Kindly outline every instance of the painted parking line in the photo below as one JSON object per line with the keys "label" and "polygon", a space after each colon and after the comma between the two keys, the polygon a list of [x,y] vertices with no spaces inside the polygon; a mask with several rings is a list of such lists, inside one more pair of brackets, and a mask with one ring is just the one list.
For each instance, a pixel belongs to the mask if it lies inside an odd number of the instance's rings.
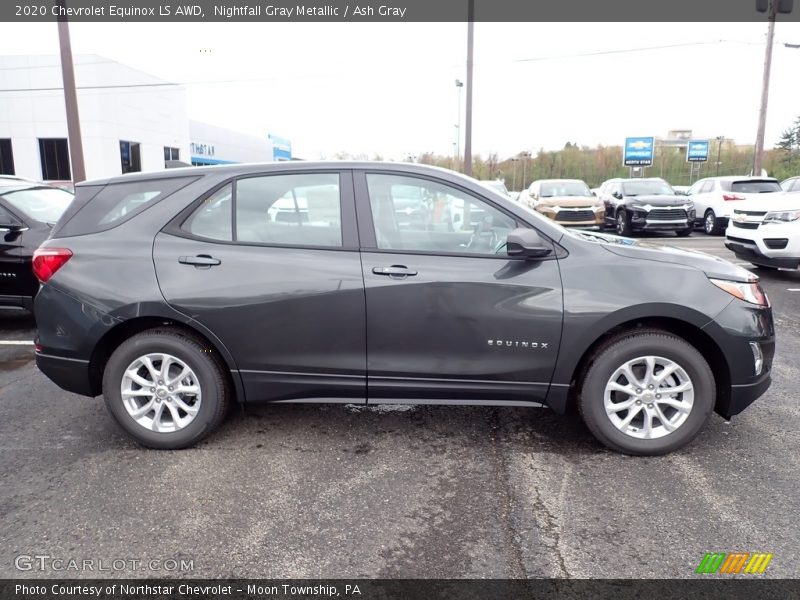
{"label": "painted parking line", "polygon": [[34,345],[34,341],[18,340],[0,340],[0,345],[19,346],[30,346]]}

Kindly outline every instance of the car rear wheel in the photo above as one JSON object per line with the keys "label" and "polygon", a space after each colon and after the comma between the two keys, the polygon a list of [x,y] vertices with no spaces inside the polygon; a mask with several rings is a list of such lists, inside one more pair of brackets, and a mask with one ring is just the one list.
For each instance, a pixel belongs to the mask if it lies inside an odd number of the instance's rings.
{"label": "car rear wheel", "polygon": [[618,210],[616,217],[616,230],[619,235],[624,236],[629,236],[631,233],[631,228],[626,214],[624,210]]}
{"label": "car rear wheel", "polygon": [[708,235],[720,235],[721,229],[719,223],[713,210],[708,209],[705,214],[703,226],[704,228],[704,232]]}
{"label": "car rear wheel", "polygon": [[651,330],[631,333],[615,339],[599,350],[580,385],[578,404],[580,412],[587,426],[600,441],[610,448],[632,455],[659,455],[668,453],[684,446],[696,436],[708,419],[713,408],[716,394],[715,381],[710,368],[700,352],[683,339],[666,332]]}
{"label": "car rear wheel", "polygon": [[108,410],[121,427],[139,443],[148,447],[162,449],[178,449],[193,445],[214,431],[224,419],[231,395],[223,364],[200,340],[174,329],[154,329],[139,334],[126,341],[115,350],[105,368],[103,380],[103,393]]}

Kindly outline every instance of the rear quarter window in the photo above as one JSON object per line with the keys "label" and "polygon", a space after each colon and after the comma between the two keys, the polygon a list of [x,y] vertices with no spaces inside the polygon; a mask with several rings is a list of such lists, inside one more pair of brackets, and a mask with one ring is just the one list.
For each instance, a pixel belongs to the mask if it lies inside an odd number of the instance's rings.
{"label": "rear quarter window", "polygon": [[95,186],[78,186],[75,200],[59,221],[53,231],[52,237],[65,237],[82,235],[111,229],[125,222],[166,197],[197,180],[197,177],[181,177],[179,178],[161,178],[108,184],[99,188]]}

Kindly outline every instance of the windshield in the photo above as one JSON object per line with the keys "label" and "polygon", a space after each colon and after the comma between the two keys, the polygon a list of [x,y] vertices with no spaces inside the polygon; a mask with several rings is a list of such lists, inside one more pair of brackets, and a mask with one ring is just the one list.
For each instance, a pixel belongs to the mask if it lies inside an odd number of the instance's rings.
{"label": "windshield", "polygon": [[623,193],[626,196],[653,195],[675,195],[674,191],[666,182],[660,181],[631,181],[622,183]]}
{"label": "windshield", "polygon": [[540,197],[559,197],[570,196],[587,197],[592,196],[591,191],[585,183],[576,181],[564,181],[562,182],[543,182],[540,187]]}
{"label": "windshield", "polygon": [[70,204],[73,198],[73,194],[61,189],[46,187],[35,187],[6,192],[2,195],[13,207],[32,219],[46,223],[55,224]]}
{"label": "windshield", "polygon": [[487,187],[496,191],[506,196],[510,195],[503,181],[483,181],[482,183]]}
{"label": "windshield", "polygon": [[748,193],[766,193],[781,192],[781,187],[777,181],[769,181],[748,180],[744,181],[734,181],[731,186],[731,192]]}

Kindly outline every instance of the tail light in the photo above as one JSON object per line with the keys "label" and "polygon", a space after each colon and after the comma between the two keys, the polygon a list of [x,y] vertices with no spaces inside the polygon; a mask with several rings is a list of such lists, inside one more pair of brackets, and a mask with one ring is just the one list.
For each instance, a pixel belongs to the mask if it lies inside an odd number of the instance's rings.
{"label": "tail light", "polygon": [[34,253],[32,263],[32,269],[34,274],[40,282],[45,283],[71,258],[73,254],[71,250],[64,248],[39,248]]}
{"label": "tail light", "polygon": [[732,201],[745,200],[745,197],[735,194],[723,194],[723,197],[722,195],[724,201]]}

